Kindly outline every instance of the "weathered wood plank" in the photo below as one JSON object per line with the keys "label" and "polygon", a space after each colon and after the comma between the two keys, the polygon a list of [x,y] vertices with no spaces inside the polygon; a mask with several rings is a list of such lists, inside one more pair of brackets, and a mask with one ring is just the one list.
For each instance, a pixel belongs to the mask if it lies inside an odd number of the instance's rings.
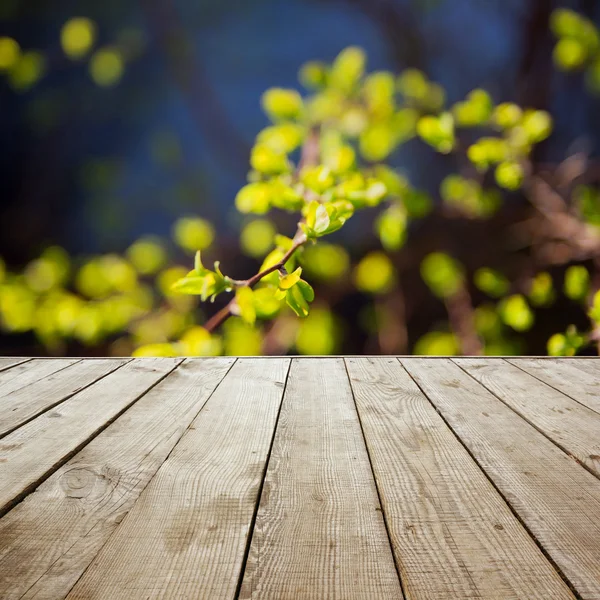
{"label": "weathered wood plank", "polygon": [[198,361],[188,360],[152,389],[22,502],[0,520],[0,596],[4,600],[32,598],[60,599],[65,597],[136,500],[236,359],[221,358]]}
{"label": "weathered wood plank", "polygon": [[365,599],[369,600],[402,598],[402,593],[383,519],[369,461],[344,364],[342,359],[317,360],[302,358],[293,361],[257,517],[240,597],[264,600],[305,600],[323,598]]}
{"label": "weathered wood plank", "polygon": [[353,358],[346,361],[396,558],[406,594],[411,599],[446,600],[450,598],[469,598],[515,600],[519,599],[538,600],[574,598],[566,585],[469,454],[397,360],[390,358],[371,359]]}
{"label": "weathered wood plank", "polygon": [[34,359],[0,372],[0,406],[2,406],[4,398],[18,390],[30,385],[38,381],[43,380],[52,374],[80,361],[80,359]]}
{"label": "weathered wood plank", "polygon": [[495,397],[450,360],[444,359],[434,361],[412,358],[401,361],[542,546],[580,595],[585,600],[600,599],[600,481],[587,471],[517,414]]}
{"label": "weathered wood plank", "polygon": [[457,364],[530,423],[600,477],[600,415],[506,361],[480,358],[474,359],[461,358],[453,360]]}
{"label": "weathered wood plank", "polygon": [[[549,358],[552,362],[556,362],[560,364],[569,365],[577,368],[593,375],[597,383],[600,379],[600,357],[562,357],[560,358]],[[530,360],[530,358],[526,358],[525,360]]]}
{"label": "weathered wood plank", "polygon": [[22,364],[31,360],[30,358],[20,357],[0,357],[0,371],[4,371],[20,364]]}
{"label": "weathered wood plank", "polygon": [[57,405],[109,373],[126,363],[126,359],[101,359],[97,360],[86,360],[75,363],[25,387],[19,389],[4,398],[0,399],[0,439],[4,436],[43,412]]}
{"label": "weathered wood plank", "polygon": [[91,599],[132,600],[152,598],[173,599],[218,600],[234,598],[260,487],[282,397],[289,359],[243,359],[236,363],[125,518],[68,596],[69,599]]}
{"label": "weathered wood plank", "polygon": [[567,395],[589,408],[600,414],[600,359],[535,359],[517,358],[508,361]]}
{"label": "weathered wood plank", "polygon": [[0,514],[4,513],[16,502],[33,489],[115,418],[182,361],[174,359],[133,360],[66,401],[16,430],[0,441]]}

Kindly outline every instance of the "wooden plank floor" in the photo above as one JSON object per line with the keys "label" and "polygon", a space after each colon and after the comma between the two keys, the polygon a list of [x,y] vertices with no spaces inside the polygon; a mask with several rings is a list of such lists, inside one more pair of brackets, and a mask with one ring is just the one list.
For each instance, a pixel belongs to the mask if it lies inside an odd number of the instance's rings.
{"label": "wooden plank floor", "polygon": [[148,599],[363,600],[395,599],[600,600],[600,359],[337,357],[283,358],[137,359],[48,359],[0,358],[0,599],[144,600]]}

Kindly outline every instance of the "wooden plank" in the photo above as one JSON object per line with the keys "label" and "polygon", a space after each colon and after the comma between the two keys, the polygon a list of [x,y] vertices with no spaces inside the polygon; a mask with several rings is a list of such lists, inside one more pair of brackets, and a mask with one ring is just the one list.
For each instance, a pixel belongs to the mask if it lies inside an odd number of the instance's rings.
{"label": "wooden plank", "polygon": [[0,439],[4,436],[43,412],[50,409],[129,361],[122,359],[84,360],[71,365],[14,392],[0,401]]}
{"label": "wooden plank", "polygon": [[127,364],[76,395],[13,432],[0,441],[0,515],[4,513],[26,494],[31,491],[106,426],[181,362],[177,359],[153,359],[141,361],[135,360]]}
{"label": "wooden plank", "polygon": [[449,598],[468,598],[514,600],[525,598],[545,600],[574,598],[568,588],[472,458],[397,360],[390,358],[371,359],[355,358],[346,361],[396,558],[406,594],[411,599],[445,600]]}
{"label": "wooden plank", "polygon": [[18,390],[46,378],[52,374],[80,361],[80,359],[35,359],[0,372],[0,407],[5,397]]}
{"label": "wooden plank", "polygon": [[[600,379],[600,357],[563,357],[559,358],[551,358],[547,359],[559,364],[568,365],[584,371],[593,375],[596,382]],[[532,357],[528,357],[527,360]]]}
{"label": "wooden plank", "polygon": [[293,361],[255,526],[240,597],[264,600],[305,600],[323,598],[346,598],[372,600],[402,598],[402,593],[383,519],[370,465],[343,361],[302,358]]}
{"label": "wooden plank", "polygon": [[600,480],[582,467],[523,419],[448,359],[433,361],[413,358],[402,359],[402,363],[427,395],[547,553],[561,570],[583,599],[600,599]]}
{"label": "wooden plank", "polygon": [[22,364],[31,360],[30,358],[20,357],[0,357],[0,371],[4,371],[20,364]]}
{"label": "wooden plank", "polygon": [[221,600],[235,597],[251,524],[282,397],[289,359],[239,359],[125,518],[68,596],[72,599],[144,600],[148,598]]}
{"label": "wooden plank", "polygon": [[513,364],[593,410],[600,414],[600,359],[533,359],[520,358],[508,360]]}
{"label": "wooden plank", "polygon": [[64,598],[121,521],[236,359],[220,358],[197,361],[188,360],[144,396],[22,502],[0,520],[0,596],[5,600],[32,598]]}
{"label": "wooden plank", "polygon": [[457,364],[535,427],[600,477],[600,415],[506,361],[485,359],[461,359],[453,360]]}

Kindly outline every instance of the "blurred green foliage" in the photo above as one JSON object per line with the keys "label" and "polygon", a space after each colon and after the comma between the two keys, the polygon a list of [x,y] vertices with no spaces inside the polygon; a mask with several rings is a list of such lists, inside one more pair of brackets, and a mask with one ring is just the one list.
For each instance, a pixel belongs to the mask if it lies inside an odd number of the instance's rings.
{"label": "blurred green foliage", "polygon": [[[174,224],[171,241],[147,236],[136,241],[122,254],[72,258],[61,248],[50,246],[21,270],[10,270],[0,259],[0,326],[7,333],[32,333],[49,353],[63,353],[72,342],[91,348],[107,343],[113,355],[158,356],[282,353],[328,354],[339,352],[347,332],[325,297],[318,299],[306,277],[327,286],[333,296],[355,291],[369,298],[370,306],[361,318],[366,333],[384,338],[402,329],[399,259],[416,222],[433,213],[486,221],[502,208],[507,193],[528,193],[533,175],[532,152],[552,134],[553,122],[548,112],[507,102],[497,104],[485,89],[474,89],[462,100],[448,106],[444,89],[419,70],[367,72],[367,58],[359,47],[348,47],[330,64],[314,61],[303,65],[298,78],[308,92],[305,96],[295,89],[271,88],[264,93],[260,102],[271,123],[257,134],[249,159],[248,183],[235,196],[235,207],[244,217],[238,242],[243,253],[261,266],[246,279],[238,280],[222,272],[219,261],[207,268],[200,253],[213,256],[220,246],[213,224],[198,215],[185,215]],[[511,354],[523,351],[520,335],[536,326],[536,311],[563,299],[579,304],[589,317],[589,331],[581,332],[573,325],[549,338],[547,348],[552,355],[573,355],[597,339],[600,320],[600,293],[586,265],[568,264],[562,284],[556,284],[551,273],[540,267],[519,280],[482,263],[472,273],[451,254],[441,249],[420,256],[420,274],[425,287],[447,311],[448,322],[437,324],[411,344],[413,353],[455,355],[474,348],[484,354]],[[66,60],[85,64],[92,81],[101,88],[118,85],[139,44],[123,35],[108,45],[98,46],[97,25],[88,18],[75,17],[64,24],[58,36]],[[552,58],[561,71],[584,70],[590,91],[600,93],[600,36],[592,22],[569,9],[557,9],[550,24],[557,41]],[[385,163],[403,144],[417,139],[436,153],[460,157],[463,168],[446,176],[439,184],[439,201],[412,185],[406,175]],[[3,36],[0,40],[0,74],[18,94],[34,87],[49,70],[48,58],[34,49],[22,49],[16,40]],[[338,231],[361,210],[365,216],[378,209],[372,225],[382,248],[360,253],[322,238]],[[573,207],[569,214],[591,237],[600,235],[600,194],[595,187],[582,183],[573,190]],[[176,166],[182,158],[178,140],[159,134],[151,145],[156,163]],[[83,177],[93,186],[111,177],[114,165],[93,163]],[[220,301],[219,311],[207,321],[199,301]],[[296,231],[278,232],[282,213],[294,218]],[[193,269],[177,263],[177,257],[195,255]]]}

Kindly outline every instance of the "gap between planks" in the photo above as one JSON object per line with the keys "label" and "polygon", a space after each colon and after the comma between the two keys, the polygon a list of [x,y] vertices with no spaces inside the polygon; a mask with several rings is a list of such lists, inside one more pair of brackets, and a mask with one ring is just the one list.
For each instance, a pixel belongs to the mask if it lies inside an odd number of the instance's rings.
{"label": "gap between planks", "polygon": [[[260,479],[260,485],[256,501],[254,507],[254,511],[251,520],[250,531],[253,531],[252,526],[256,520],[259,509],[259,500],[260,500],[269,466],[269,460],[273,447],[278,428],[277,425],[280,413],[282,409],[282,404],[280,403],[271,440],[269,449],[267,452],[267,459],[263,467],[263,473]],[[244,575],[244,568],[246,561],[247,561],[252,540],[248,537],[244,551],[242,561],[242,566],[239,573],[238,584],[236,591],[234,593],[234,597],[236,597],[240,591],[239,582],[241,582]],[[355,405],[363,439],[366,445],[367,441],[363,426],[357,406]],[[457,433],[456,434],[451,426],[450,430],[453,434],[465,448],[467,452],[471,453],[468,448]],[[506,501],[507,504],[521,522],[525,524],[518,514],[508,501]],[[493,481],[483,468],[482,469],[498,493],[499,491]],[[441,415],[441,414],[437,407],[431,400],[428,400],[434,407],[437,413]],[[372,461],[369,454],[369,461],[372,469]],[[378,488],[376,488],[377,493],[381,496]],[[502,493],[500,491],[500,496],[505,500]],[[384,525],[388,526],[387,521],[384,521]],[[378,360],[385,358],[383,357],[377,357]],[[310,359],[296,359],[302,361]],[[206,359],[200,359],[198,362],[204,361]],[[354,396],[353,400],[356,404],[356,399]],[[389,528],[387,532],[389,538]],[[541,550],[544,551],[543,545]],[[501,402],[498,398],[497,402]],[[321,357],[324,358],[331,358],[329,357]],[[476,459],[475,462],[479,465]]]}
{"label": "gap between planks", "polygon": [[43,481],[113,422],[126,410],[181,363],[181,359],[156,359],[141,364],[134,360],[113,372],[93,386],[78,393],[65,402],[9,434],[0,441],[0,479],[4,483],[0,489],[0,517],[33,490]]}
{"label": "gap between planks", "polygon": [[397,359],[346,359],[349,376],[381,500],[396,560],[407,598],[444,600],[448,598],[519,599],[574,598],[552,565],[546,558],[482,470]]}
{"label": "gap between planks", "polygon": [[373,477],[345,366],[342,360],[333,358],[325,362],[303,358],[293,360],[258,512],[240,598],[246,600],[311,600],[321,598],[347,598],[370,600],[401,599],[403,596]]}
{"label": "gap between planks", "polygon": [[600,480],[600,415],[591,409],[537,378],[510,362],[505,361],[501,363],[489,361],[485,358],[475,359],[459,359],[453,360],[461,369],[558,447]]}
{"label": "gap between planks", "polygon": [[133,600],[159,596],[165,599],[194,598],[212,600],[233,597],[237,588],[264,469],[282,399],[290,359],[271,362],[267,369],[264,359],[256,358],[237,362],[135,503],[114,533],[70,592],[68,598]]}
{"label": "gap between planks", "polygon": [[21,357],[0,357],[0,372],[7,370],[13,367],[24,363],[32,360],[31,358]]}
{"label": "gap between planks", "polygon": [[19,389],[0,399],[0,439],[44,413],[64,402],[76,394],[93,385],[109,374],[115,371],[132,360],[116,359],[107,359],[96,361],[81,361],[71,364],[46,377]]}
{"label": "gap between planks", "polygon": [[578,598],[597,600],[600,596],[600,524],[597,520],[600,509],[600,481],[557,446],[449,359],[434,363],[413,358],[401,361],[416,382],[503,498]]}
{"label": "gap between planks", "polygon": [[187,360],[170,373],[78,453],[0,520],[0,537],[3,543],[0,552],[0,586],[3,600],[13,600],[43,597],[64,598],[96,555],[172,451],[227,374],[236,359],[216,358],[209,361]]}
{"label": "gap between planks", "polygon": [[598,381],[600,377],[600,361],[582,361],[578,359],[565,358],[542,361],[538,359],[520,358],[507,360],[511,364],[588,408],[600,414],[600,395],[598,391]]}

